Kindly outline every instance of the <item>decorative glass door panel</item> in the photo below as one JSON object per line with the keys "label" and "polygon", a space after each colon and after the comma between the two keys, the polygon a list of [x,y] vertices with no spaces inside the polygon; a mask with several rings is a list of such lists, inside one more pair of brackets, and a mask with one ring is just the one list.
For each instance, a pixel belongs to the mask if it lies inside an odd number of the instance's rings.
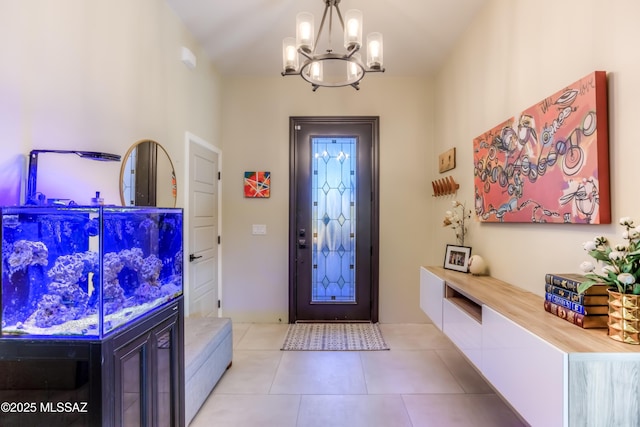
{"label": "decorative glass door panel", "polygon": [[357,171],[357,139],[353,137],[313,137],[312,142],[312,228],[313,237],[312,254],[313,265],[312,272],[312,303],[356,303],[355,273],[356,205],[355,195]]}

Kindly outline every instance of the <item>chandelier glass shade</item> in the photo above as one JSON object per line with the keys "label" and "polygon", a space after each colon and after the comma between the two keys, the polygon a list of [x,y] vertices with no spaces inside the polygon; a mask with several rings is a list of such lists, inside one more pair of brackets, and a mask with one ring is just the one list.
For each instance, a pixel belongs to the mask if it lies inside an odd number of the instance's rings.
{"label": "chandelier glass shade", "polygon": [[[288,37],[283,40],[282,50],[283,54],[283,76],[298,75],[311,84],[314,91],[321,87],[333,87],[352,86],[359,91],[359,83],[367,72],[384,72],[383,61],[383,41],[381,33],[374,32],[367,36],[367,49],[366,62],[363,62],[361,54],[363,19],[362,12],[356,9],[348,10],[343,17],[339,8],[340,0],[323,0],[325,7],[318,32],[314,33],[315,27],[314,16],[307,12],[298,13],[296,17],[296,37]],[[332,34],[334,9],[342,28],[345,53],[334,52],[331,38]],[[323,54],[318,52],[318,46],[323,34],[323,29],[328,18],[328,46]]]}

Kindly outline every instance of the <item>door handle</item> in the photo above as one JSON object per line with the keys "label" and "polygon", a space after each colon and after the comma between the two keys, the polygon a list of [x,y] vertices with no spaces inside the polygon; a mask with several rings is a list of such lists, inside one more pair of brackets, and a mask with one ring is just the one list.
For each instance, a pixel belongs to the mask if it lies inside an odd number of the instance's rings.
{"label": "door handle", "polygon": [[193,254],[190,254],[189,257],[189,261],[192,262],[197,259],[204,257],[202,256],[197,256]]}
{"label": "door handle", "polygon": [[306,239],[298,239],[298,242],[299,248],[306,248]]}

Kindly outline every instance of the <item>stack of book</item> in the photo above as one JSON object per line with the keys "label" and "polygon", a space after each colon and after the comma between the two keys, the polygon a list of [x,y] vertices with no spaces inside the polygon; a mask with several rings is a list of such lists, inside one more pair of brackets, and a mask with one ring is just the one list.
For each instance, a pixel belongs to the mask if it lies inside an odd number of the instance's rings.
{"label": "stack of book", "polygon": [[608,316],[608,303],[607,284],[595,284],[582,294],[578,293],[578,285],[587,280],[583,275],[571,273],[557,274],[549,273],[545,275],[545,293],[544,310],[583,328],[607,328]]}

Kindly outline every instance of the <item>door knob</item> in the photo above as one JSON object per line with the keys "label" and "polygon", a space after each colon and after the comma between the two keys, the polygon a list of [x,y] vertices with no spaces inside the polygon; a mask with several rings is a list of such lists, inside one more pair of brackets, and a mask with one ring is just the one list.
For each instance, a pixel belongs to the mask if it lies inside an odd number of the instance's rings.
{"label": "door knob", "polygon": [[192,262],[197,259],[202,258],[202,256],[197,256],[193,254],[190,254],[189,257],[189,261]]}
{"label": "door knob", "polygon": [[306,248],[306,239],[298,239],[299,248]]}

